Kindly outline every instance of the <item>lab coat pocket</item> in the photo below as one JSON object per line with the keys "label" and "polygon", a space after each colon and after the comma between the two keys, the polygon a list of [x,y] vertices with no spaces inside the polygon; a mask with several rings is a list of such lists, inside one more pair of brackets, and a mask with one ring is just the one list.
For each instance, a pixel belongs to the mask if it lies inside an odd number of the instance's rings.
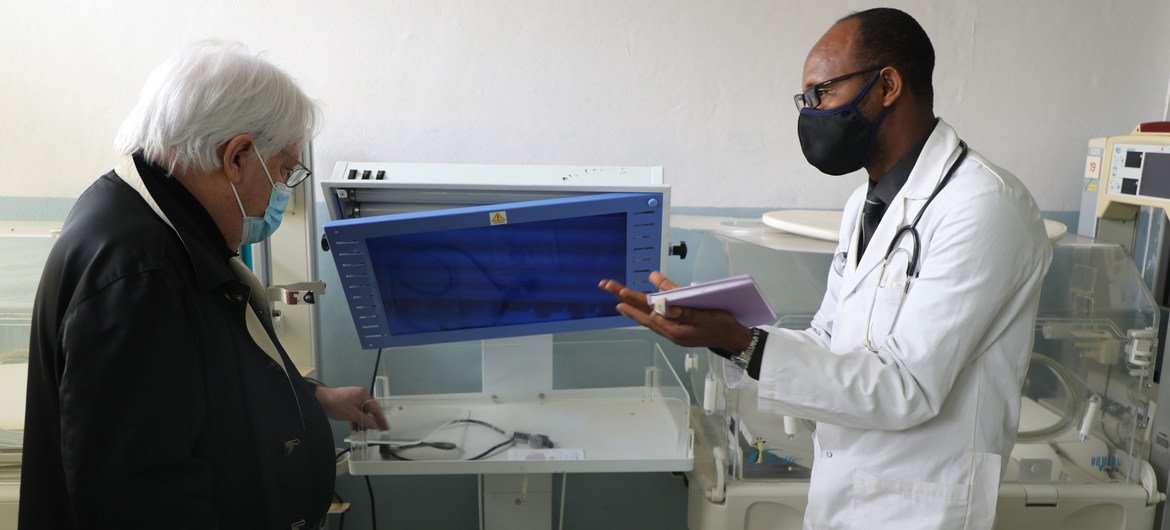
{"label": "lab coat pocket", "polygon": [[912,528],[920,530],[941,529],[951,530],[964,528],[968,502],[969,486],[964,484],[951,484],[893,479],[879,476],[861,469],[853,471],[852,496],[852,528],[863,528],[868,530],[896,529],[900,530]]}
{"label": "lab coat pocket", "polygon": [[[897,277],[884,282],[884,286],[879,287],[876,300],[875,314],[881,311],[882,317],[892,317],[899,308],[906,294],[906,284],[904,279]],[[897,276],[899,275],[887,273],[887,276]]]}
{"label": "lab coat pocket", "polygon": [[1001,456],[993,453],[974,452],[972,462],[973,476],[969,499],[968,519],[965,528],[972,530],[991,529],[994,523],[1001,475]]}
{"label": "lab coat pocket", "polygon": [[903,260],[898,260],[899,253],[896,253],[888,265],[876,271],[878,279],[869,317],[870,321],[868,330],[869,338],[879,345],[883,344],[888,337],[893,331],[907,291],[908,280],[905,273],[905,264]]}
{"label": "lab coat pocket", "polygon": [[910,278],[907,273],[911,254],[903,249],[898,249],[890,255],[878,270],[878,282],[877,304],[885,306],[899,307],[906,293]]}

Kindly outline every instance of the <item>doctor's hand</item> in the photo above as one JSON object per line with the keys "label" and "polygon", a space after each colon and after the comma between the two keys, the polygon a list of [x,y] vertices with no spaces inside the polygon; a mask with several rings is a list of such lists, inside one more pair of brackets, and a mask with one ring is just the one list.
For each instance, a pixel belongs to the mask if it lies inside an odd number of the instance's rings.
{"label": "doctor's hand", "polygon": [[388,424],[384,414],[380,407],[365,388],[356,386],[332,388],[323,386],[319,386],[316,390],[315,394],[330,419],[349,422],[351,430],[357,431],[359,426],[369,429],[375,429],[388,430]]}
{"label": "doctor's hand", "polygon": [[[707,310],[677,306],[670,306],[665,316],[653,311],[648,302],[645,294],[630,289],[615,280],[607,279],[599,282],[599,287],[614,296],[620,302],[616,309],[624,315],[677,345],[685,347],[711,347],[740,352],[748,347],[752,338],[751,330],[741,324],[728,312],[716,310]],[[677,285],[656,270],[648,278],[660,291],[674,289]]]}

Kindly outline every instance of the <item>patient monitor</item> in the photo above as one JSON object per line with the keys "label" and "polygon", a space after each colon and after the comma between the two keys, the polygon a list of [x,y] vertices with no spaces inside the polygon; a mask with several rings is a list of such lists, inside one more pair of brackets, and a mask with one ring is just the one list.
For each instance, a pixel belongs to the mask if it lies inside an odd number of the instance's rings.
{"label": "patient monitor", "polygon": [[1135,226],[1141,206],[1165,209],[1170,203],[1170,122],[1141,123],[1128,135],[1097,138],[1090,140],[1086,157],[1081,210],[1078,231],[1082,235],[1120,244],[1128,251],[1134,251]]}

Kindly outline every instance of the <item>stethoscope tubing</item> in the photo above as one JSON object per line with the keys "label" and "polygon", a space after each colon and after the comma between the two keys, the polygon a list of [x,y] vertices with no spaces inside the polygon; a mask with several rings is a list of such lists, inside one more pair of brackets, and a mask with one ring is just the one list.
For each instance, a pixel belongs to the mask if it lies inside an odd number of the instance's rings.
{"label": "stethoscope tubing", "polygon": [[[967,156],[968,148],[964,141],[960,140],[960,154],[952,164],[925,203],[919,211],[911,224],[904,225],[897,230],[885,254],[879,277],[884,278],[886,269],[890,262],[890,258],[898,248],[898,244],[902,238],[908,234],[911,238],[912,242],[903,289],[903,296],[908,292],[910,285],[910,280],[917,277],[920,252],[920,243],[919,234],[916,228],[924,213],[934,199],[949,182],[957,169]],[[864,347],[875,353],[882,350],[872,339],[873,313],[878,291],[882,288],[883,279],[879,279],[879,285],[875,286],[874,297],[870,305],[866,321],[865,336],[862,343]],[[902,308],[900,301],[897,311],[890,325],[891,331]]]}
{"label": "stethoscope tubing", "polygon": [[911,257],[907,265],[907,278],[918,277],[918,264],[920,253],[920,243],[919,234],[916,228],[924,213],[934,199],[950,181],[957,169],[966,158],[968,151],[967,144],[961,139],[959,143],[960,152],[956,160],[952,164],[923,206],[918,212],[911,224],[900,227],[896,232],[884,256],[884,260],[888,260],[904,236],[909,234],[912,240]]}

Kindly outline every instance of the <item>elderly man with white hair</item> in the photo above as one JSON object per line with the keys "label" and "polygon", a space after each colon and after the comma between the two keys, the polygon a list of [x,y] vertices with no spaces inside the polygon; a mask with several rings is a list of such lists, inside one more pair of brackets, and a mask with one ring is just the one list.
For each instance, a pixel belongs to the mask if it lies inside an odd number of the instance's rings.
{"label": "elderly man with white hair", "polygon": [[321,526],[335,485],[333,440],[327,417],[385,429],[385,418],[363,388],[327,388],[304,380],[274,335],[264,291],[236,255],[241,245],[262,241],[277,228],[291,189],[310,175],[300,163],[300,146],[311,137],[319,117],[315,105],[286,73],[236,43],[199,42],[168,60],[153,73],[115,141],[122,161],[84,192],[71,211],[47,263],[38,292],[33,316],[19,525],[21,529],[138,528],[188,528],[295,529]]}

